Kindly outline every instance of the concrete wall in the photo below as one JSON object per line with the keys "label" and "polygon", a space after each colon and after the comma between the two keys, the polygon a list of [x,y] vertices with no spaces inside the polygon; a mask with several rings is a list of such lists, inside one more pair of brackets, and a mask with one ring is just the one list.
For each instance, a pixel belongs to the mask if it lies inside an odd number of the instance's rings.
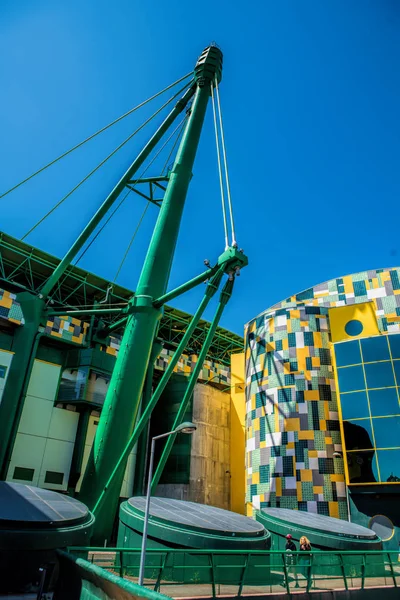
{"label": "concrete wall", "polygon": [[210,505],[226,509],[230,509],[230,395],[208,385],[197,384],[194,391],[193,404],[193,421],[198,427],[192,438],[192,443],[190,469],[190,484],[163,484],[158,486],[157,495],[165,497],[187,500]]}

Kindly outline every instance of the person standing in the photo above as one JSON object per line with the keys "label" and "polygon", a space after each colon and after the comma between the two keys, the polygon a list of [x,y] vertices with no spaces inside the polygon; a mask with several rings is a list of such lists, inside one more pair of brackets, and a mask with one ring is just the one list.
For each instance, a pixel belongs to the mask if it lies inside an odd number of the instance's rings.
{"label": "person standing", "polygon": [[300,539],[300,552],[302,553],[299,561],[303,568],[302,569],[305,578],[308,580],[310,575],[311,565],[311,555],[310,553],[312,549],[310,542],[306,536],[302,536]]}
{"label": "person standing", "polygon": [[[299,587],[298,580],[296,565],[296,555],[292,554],[297,551],[297,549],[291,534],[286,534],[286,541],[285,550],[286,552],[285,559],[287,576],[289,577],[290,571],[293,570],[296,584],[295,587]],[[286,583],[282,584],[286,587]]]}

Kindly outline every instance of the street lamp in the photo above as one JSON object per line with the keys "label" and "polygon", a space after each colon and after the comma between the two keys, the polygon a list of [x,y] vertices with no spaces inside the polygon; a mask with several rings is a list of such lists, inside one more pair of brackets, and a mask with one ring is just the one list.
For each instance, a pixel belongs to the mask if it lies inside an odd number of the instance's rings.
{"label": "street lamp", "polygon": [[173,431],[172,431],[156,436],[152,438],[148,476],[148,480],[146,500],[144,520],[142,544],[140,562],[138,582],[139,585],[143,585],[145,562],[147,535],[149,512],[151,492],[151,486],[153,470],[155,443],[158,440],[178,433],[191,434],[198,428],[194,423],[189,422],[185,422],[177,426]]}

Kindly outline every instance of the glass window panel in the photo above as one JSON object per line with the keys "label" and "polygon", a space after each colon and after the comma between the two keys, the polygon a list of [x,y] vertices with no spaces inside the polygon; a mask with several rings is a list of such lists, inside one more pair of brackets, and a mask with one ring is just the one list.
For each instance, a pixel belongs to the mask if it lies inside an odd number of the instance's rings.
{"label": "glass window panel", "polygon": [[358,340],[348,342],[338,343],[334,345],[336,363],[337,367],[357,364],[361,363],[361,356],[359,342]]}
{"label": "glass window panel", "polygon": [[351,421],[344,421],[343,423],[346,451],[359,450],[368,450],[373,448],[373,441],[371,419],[361,419],[363,420]]}
{"label": "glass window panel", "polygon": [[400,360],[394,360],[392,364],[393,364],[394,368],[397,385],[400,386]]}
{"label": "glass window panel", "polygon": [[383,418],[377,418],[373,419],[373,426],[376,448],[383,448],[400,447],[400,417],[385,417]]}
{"label": "glass window panel", "polygon": [[345,420],[349,419],[370,417],[368,405],[367,396],[365,391],[360,392],[354,392],[340,395],[340,400],[342,412],[342,416]]}
{"label": "glass window panel", "polygon": [[377,388],[390,387],[395,385],[392,364],[389,360],[389,362],[381,362],[377,363],[365,364],[364,369],[365,367],[366,379],[368,388]]}
{"label": "glass window panel", "polygon": [[373,450],[370,451],[362,452],[353,452],[347,453],[347,463],[350,483],[374,483],[379,481],[377,467],[376,452]]}
{"label": "glass window panel", "polygon": [[362,353],[364,362],[373,362],[383,360],[389,360],[390,358],[388,343],[386,336],[380,336],[378,337],[372,337],[361,340]]}
{"label": "glass window panel", "polygon": [[356,366],[352,367],[344,368],[338,370],[338,376],[340,392],[344,392],[357,391],[365,389],[364,375],[362,366]]}
{"label": "glass window panel", "polygon": [[378,450],[377,454],[381,479],[382,482],[393,481],[398,480],[400,483],[400,448],[395,450]]}
{"label": "glass window panel", "polygon": [[388,336],[391,350],[392,358],[395,359],[400,359],[400,334],[393,334]]}
{"label": "glass window panel", "polygon": [[384,388],[377,390],[369,390],[368,394],[370,403],[371,415],[374,416],[380,416],[400,414],[400,409],[397,392],[396,388]]}

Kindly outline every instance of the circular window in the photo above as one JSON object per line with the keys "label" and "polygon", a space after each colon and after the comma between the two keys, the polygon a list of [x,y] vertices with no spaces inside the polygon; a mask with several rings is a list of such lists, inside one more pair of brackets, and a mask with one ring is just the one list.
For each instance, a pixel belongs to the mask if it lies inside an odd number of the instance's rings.
{"label": "circular window", "polygon": [[363,325],[361,321],[355,319],[347,322],[345,326],[345,331],[347,335],[352,336],[356,336],[361,334],[363,330]]}
{"label": "circular window", "polygon": [[391,539],[395,532],[395,527],[391,520],[387,517],[383,515],[376,515],[370,519],[368,527],[373,530],[383,541],[387,541]]}

